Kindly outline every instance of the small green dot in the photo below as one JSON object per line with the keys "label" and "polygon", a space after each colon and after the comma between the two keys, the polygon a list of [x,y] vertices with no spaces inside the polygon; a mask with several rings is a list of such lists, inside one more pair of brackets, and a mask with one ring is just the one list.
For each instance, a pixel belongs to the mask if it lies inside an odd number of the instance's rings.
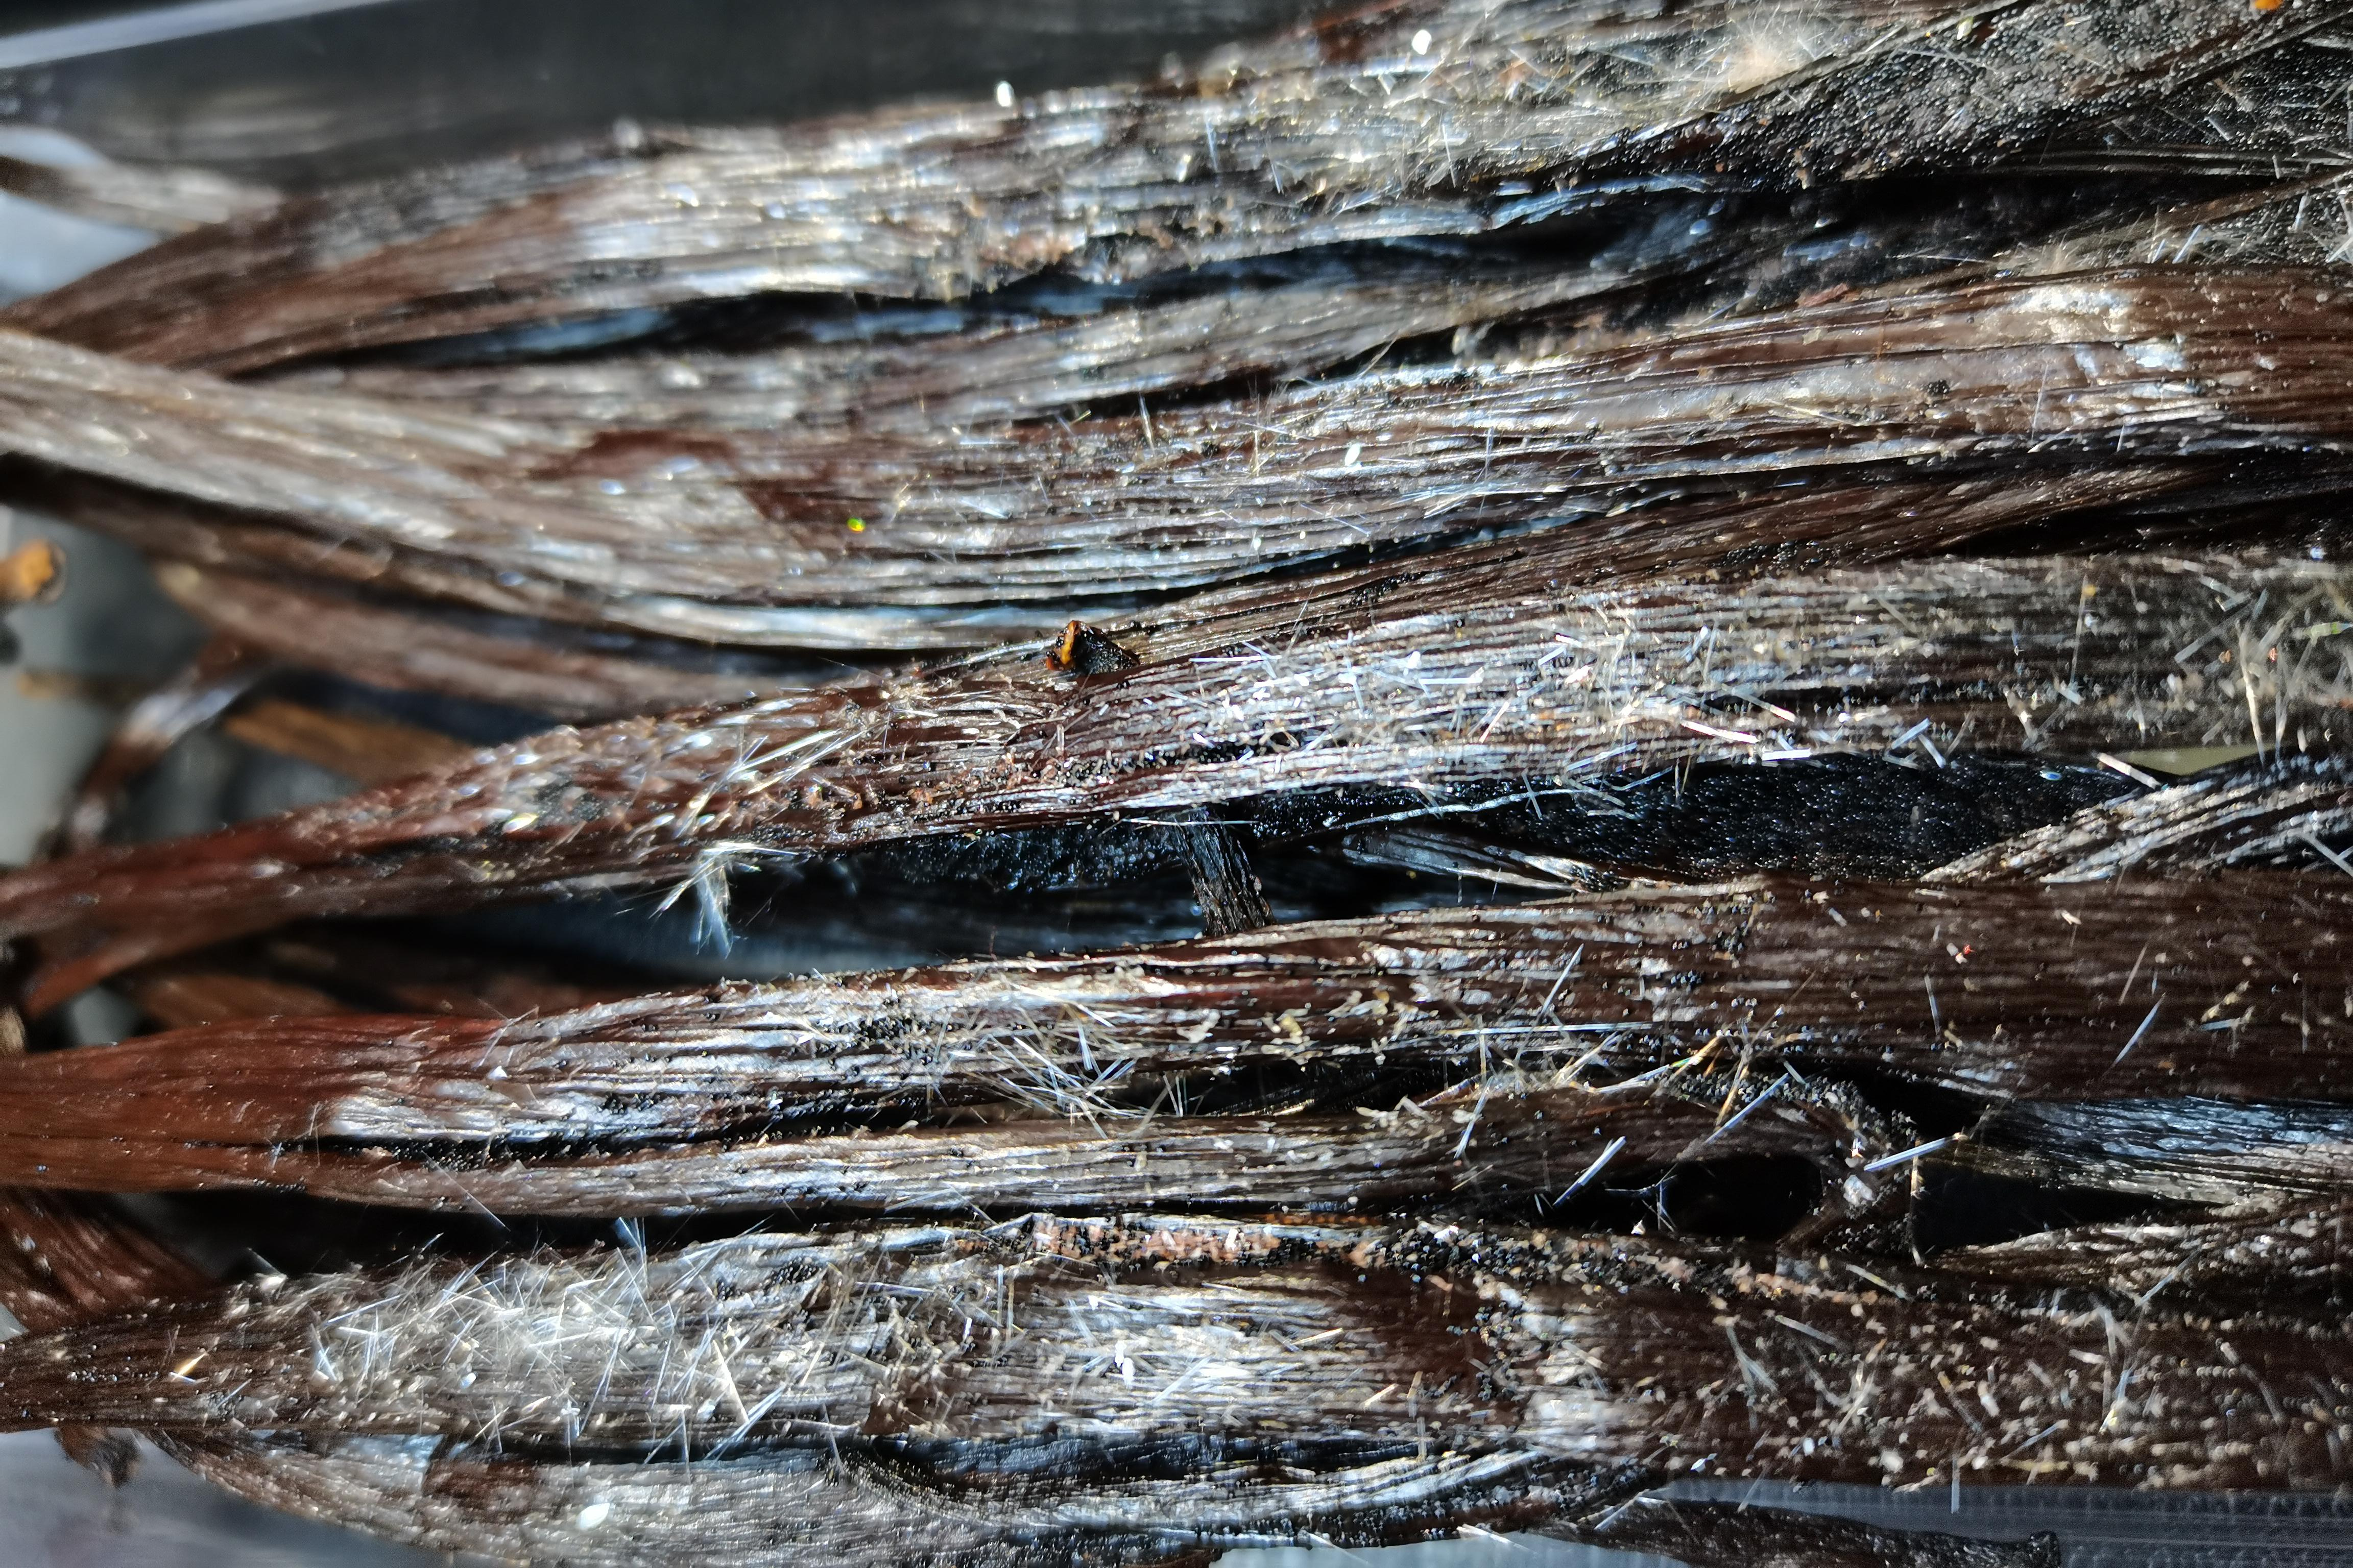
{"label": "small green dot", "polygon": [[849,531],[855,532],[861,532],[865,531],[866,524],[863,519],[853,517],[848,520],[847,526]]}

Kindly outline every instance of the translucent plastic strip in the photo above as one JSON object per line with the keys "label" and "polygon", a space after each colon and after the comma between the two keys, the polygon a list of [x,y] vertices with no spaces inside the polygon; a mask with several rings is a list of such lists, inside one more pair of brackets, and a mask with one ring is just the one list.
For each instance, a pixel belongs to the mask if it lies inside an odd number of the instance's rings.
{"label": "translucent plastic strip", "polygon": [[0,36],[0,70],[11,70],[265,24],[385,4],[387,0],[197,0],[194,3],[134,12],[127,15]]}

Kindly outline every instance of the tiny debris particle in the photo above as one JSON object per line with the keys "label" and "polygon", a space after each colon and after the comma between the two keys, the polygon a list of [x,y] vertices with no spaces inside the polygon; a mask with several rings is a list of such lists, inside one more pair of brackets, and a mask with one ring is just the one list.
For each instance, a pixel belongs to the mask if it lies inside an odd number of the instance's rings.
{"label": "tiny debris particle", "polygon": [[63,590],[64,554],[47,540],[33,540],[0,559],[0,605],[50,602]]}
{"label": "tiny debris particle", "polygon": [[1046,661],[1052,668],[1080,675],[1111,674],[1136,668],[1143,660],[1098,629],[1073,619],[1046,654]]}
{"label": "tiny debris particle", "polygon": [[867,525],[864,520],[859,517],[851,517],[847,520],[846,526],[849,531],[855,533],[863,532],[866,529]]}

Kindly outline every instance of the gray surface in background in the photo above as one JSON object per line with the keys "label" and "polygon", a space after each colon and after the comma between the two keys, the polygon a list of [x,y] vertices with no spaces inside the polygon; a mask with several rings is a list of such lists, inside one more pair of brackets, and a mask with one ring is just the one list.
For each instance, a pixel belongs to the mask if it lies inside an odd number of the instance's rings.
{"label": "gray surface in background", "polygon": [[118,1490],[69,1461],[47,1433],[0,1435],[0,1562],[11,1568],[437,1568],[451,1561],[443,1555],[388,1544],[331,1526],[292,1518],[239,1501],[148,1448],[131,1483]]}

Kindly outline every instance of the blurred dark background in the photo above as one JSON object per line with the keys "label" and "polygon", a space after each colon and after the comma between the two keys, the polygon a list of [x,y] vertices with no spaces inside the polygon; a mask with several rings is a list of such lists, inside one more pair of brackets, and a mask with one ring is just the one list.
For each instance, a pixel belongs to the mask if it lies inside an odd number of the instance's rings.
{"label": "blurred dark background", "polygon": [[[616,119],[714,122],[818,116],[884,101],[929,97],[987,97],[1002,80],[1021,93],[1153,75],[1171,55],[1187,58],[1309,12],[1308,0],[228,0],[144,9],[76,0],[17,0],[0,5],[0,119],[60,129],[116,157],[202,163],[259,179],[295,184],[550,138],[606,132]],[[168,33],[233,24],[250,16],[251,24],[174,38]]]}

